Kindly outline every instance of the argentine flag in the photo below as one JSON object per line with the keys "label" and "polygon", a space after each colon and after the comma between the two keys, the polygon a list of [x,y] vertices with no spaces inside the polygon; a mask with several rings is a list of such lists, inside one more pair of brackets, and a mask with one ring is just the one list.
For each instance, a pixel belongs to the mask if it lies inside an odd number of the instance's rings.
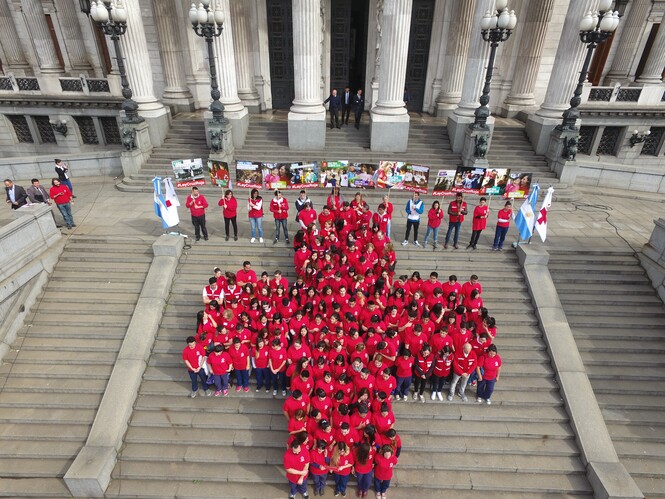
{"label": "argentine flag", "polygon": [[177,207],[171,200],[166,199],[162,192],[161,181],[161,177],[153,177],[154,195],[154,202],[155,212],[158,217],[162,219],[163,228],[165,229],[177,225],[179,222]]}
{"label": "argentine flag", "polygon": [[532,237],[536,219],[535,216],[536,205],[538,200],[539,188],[538,184],[533,184],[528,197],[524,202],[514,218],[516,226],[519,232],[521,240],[527,240]]}

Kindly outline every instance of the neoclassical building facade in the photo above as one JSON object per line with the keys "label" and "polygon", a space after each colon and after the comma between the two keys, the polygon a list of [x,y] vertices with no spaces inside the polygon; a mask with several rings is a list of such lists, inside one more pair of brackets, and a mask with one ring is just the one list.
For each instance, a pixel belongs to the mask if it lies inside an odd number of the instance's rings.
{"label": "neoclassical building facade", "polygon": [[[371,147],[376,150],[406,150],[410,113],[425,113],[446,119],[454,152],[461,152],[464,126],[472,122],[484,81],[490,47],[480,36],[481,19],[494,5],[494,0],[215,0],[224,13],[224,31],[214,42],[222,104],[233,126],[233,143],[242,145],[250,114],[282,109],[288,112],[290,145],[294,150],[324,147],[326,114],[323,102],[332,88],[363,89],[371,122]],[[0,0],[0,146],[3,164],[20,164],[24,157],[81,155],[99,160],[91,170],[114,169],[122,147],[119,127],[120,81],[112,43],[81,8],[87,3],[77,0]],[[665,0],[616,0],[612,8],[622,16],[617,31],[595,51],[583,97],[578,162],[614,168],[637,168],[656,171],[665,167],[665,22]],[[579,40],[579,22],[586,13],[597,8],[599,0],[509,0],[519,21],[511,37],[498,48],[489,106],[493,115],[520,119],[537,154],[545,154],[551,132],[568,107],[587,48]],[[190,0],[124,0],[129,26],[120,41],[131,88],[149,127],[151,144],[160,146],[176,113],[208,108],[210,101],[210,80],[205,42],[193,32],[188,17]],[[644,140],[634,145],[635,130]],[[410,98],[405,106],[405,88]]]}

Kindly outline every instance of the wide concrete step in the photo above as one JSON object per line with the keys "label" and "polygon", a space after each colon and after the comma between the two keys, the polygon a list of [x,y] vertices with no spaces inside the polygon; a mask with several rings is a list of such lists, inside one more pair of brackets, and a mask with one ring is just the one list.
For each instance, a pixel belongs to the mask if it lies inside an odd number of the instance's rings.
{"label": "wide concrete step", "polygon": [[[0,484],[0,497],[47,497],[51,498],[60,497],[71,497],[70,493],[62,479],[49,477],[42,478],[14,478],[4,477]],[[27,463],[19,462],[12,462],[9,460],[9,466],[24,465]],[[0,467],[4,470],[4,463],[0,463]],[[58,474],[65,474],[63,472]]]}

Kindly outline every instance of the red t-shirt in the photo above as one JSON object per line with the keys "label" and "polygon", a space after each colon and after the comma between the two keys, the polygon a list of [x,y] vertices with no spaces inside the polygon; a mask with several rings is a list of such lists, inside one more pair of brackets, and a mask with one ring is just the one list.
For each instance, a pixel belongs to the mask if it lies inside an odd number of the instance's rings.
{"label": "red t-shirt", "polygon": [[483,206],[479,205],[475,207],[473,215],[472,230],[483,230],[486,228],[487,218],[486,218],[489,212],[489,208],[487,205]]}
{"label": "red t-shirt", "polygon": [[412,368],[413,370],[414,359],[412,356],[405,358],[404,356],[400,356],[395,360],[396,372],[396,376],[403,378],[411,377],[413,373]]}
{"label": "red t-shirt", "polygon": [[249,357],[249,348],[245,345],[241,344],[238,350],[235,345],[231,346],[228,352],[230,357],[231,357],[234,369],[239,370],[244,370],[248,369],[247,365],[247,361]]}
{"label": "red t-shirt", "polygon": [[226,197],[222,197],[217,205],[222,207],[222,213],[224,218],[232,218],[237,216],[237,199],[234,197],[227,199]]}
{"label": "red t-shirt", "polygon": [[341,454],[338,463],[338,468],[343,466],[350,465],[343,469],[339,470],[335,469],[334,473],[335,473],[341,476],[346,476],[350,475],[353,465],[354,461],[354,457],[353,453],[349,452],[348,454],[343,456]]}
{"label": "red t-shirt", "polygon": [[[296,455],[291,448],[287,450],[284,456],[284,466],[286,470],[291,469],[299,471],[304,471],[310,463],[310,455],[308,450],[304,446],[300,446],[300,452]],[[286,475],[287,480],[296,484],[302,477],[304,483],[306,479],[306,476],[291,474],[287,472]]]}
{"label": "red t-shirt", "polygon": [[375,450],[374,446],[370,446],[369,457],[367,463],[363,464],[358,461],[357,454],[357,447],[356,450],[355,459],[355,463],[354,467],[357,474],[365,474],[370,472],[373,468],[374,458],[375,454]]}
{"label": "red t-shirt", "polygon": [[227,352],[222,352],[218,354],[214,351],[208,358],[208,363],[211,368],[213,374],[218,375],[222,375],[228,372],[232,362],[231,358]]}
{"label": "red t-shirt", "polygon": [[186,206],[190,211],[192,216],[201,216],[205,214],[205,210],[208,206],[208,202],[203,195],[199,195],[197,198],[193,198],[190,194],[186,201]]}
{"label": "red t-shirt", "polygon": [[509,208],[504,208],[497,213],[497,227],[509,227],[512,214],[512,210]]}
{"label": "red t-shirt", "polygon": [[392,479],[394,466],[397,464],[397,458],[393,453],[389,458],[385,458],[382,454],[376,454],[374,461],[375,465],[374,470],[375,478],[382,481]]}
{"label": "red t-shirt", "polygon": [[[204,348],[202,344],[196,344],[195,348],[190,348],[188,344],[183,350],[182,355],[182,361],[189,361],[190,365],[195,369],[201,366],[202,358],[205,358],[205,352]],[[188,368],[188,370],[193,372],[193,370]]]}
{"label": "red t-shirt", "polygon": [[501,368],[502,362],[501,358],[497,353],[493,358],[488,355],[484,356],[482,363],[480,366],[484,368],[483,379],[490,381],[496,379],[500,366]]}

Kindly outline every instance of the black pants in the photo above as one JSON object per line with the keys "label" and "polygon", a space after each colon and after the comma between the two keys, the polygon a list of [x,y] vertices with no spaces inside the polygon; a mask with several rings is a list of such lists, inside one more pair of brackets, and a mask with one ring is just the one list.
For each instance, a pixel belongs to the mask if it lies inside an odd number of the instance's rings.
{"label": "black pants", "polygon": [[425,388],[429,381],[429,376],[425,379],[420,378],[419,376],[414,376],[414,393],[418,393],[419,395],[423,395]]}
{"label": "black pants", "polygon": [[224,220],[225,226],[225,233],[226,237],[229,237],[229,233],[230,225],[231,223],[233,226],[234,232],[234,236],[236,239],[238,235],[237,222],[237,217],[226,218],[225,216]]}
{"label": "black pants", "polygon": [[332,109],[332,107],[329,111],[330,113],[331,129],[335,126],[339,128],[339,110],[337,109]]}
{"label": "black pants", "polygon": [[342,123],[349,125],[348,124],[351,106],[349,105],[343,105],[342,108]]}
{"label": "black pants", "polygon": [[472,231],[471,239],[469,245],[470,246],[474,248],[475,248],[477,244],[482,231],[483,230],[476,230]]}
{"label": "black pants", "polygon": [[409,241],[408,240],[411,230],[412,226],[413,227],[414,233],[414,242],[418,240],[418,232],[420,221],[407,220],[407,222],[405,240]]}
{"label": "black pants", "polygon": [[355,117],[355,121],[356,127],[358,127],[360,123],[362,115],[362,111],[361,109],[357,109],[354,113]]}
{"label": "black pants", "polygon": [[208,234],[206,226],[205,214],[200,216],[192,216],[192,222],[194,226],[195,232],[195,238],[199,240],[201,232],[206,240],[208,238]]}

